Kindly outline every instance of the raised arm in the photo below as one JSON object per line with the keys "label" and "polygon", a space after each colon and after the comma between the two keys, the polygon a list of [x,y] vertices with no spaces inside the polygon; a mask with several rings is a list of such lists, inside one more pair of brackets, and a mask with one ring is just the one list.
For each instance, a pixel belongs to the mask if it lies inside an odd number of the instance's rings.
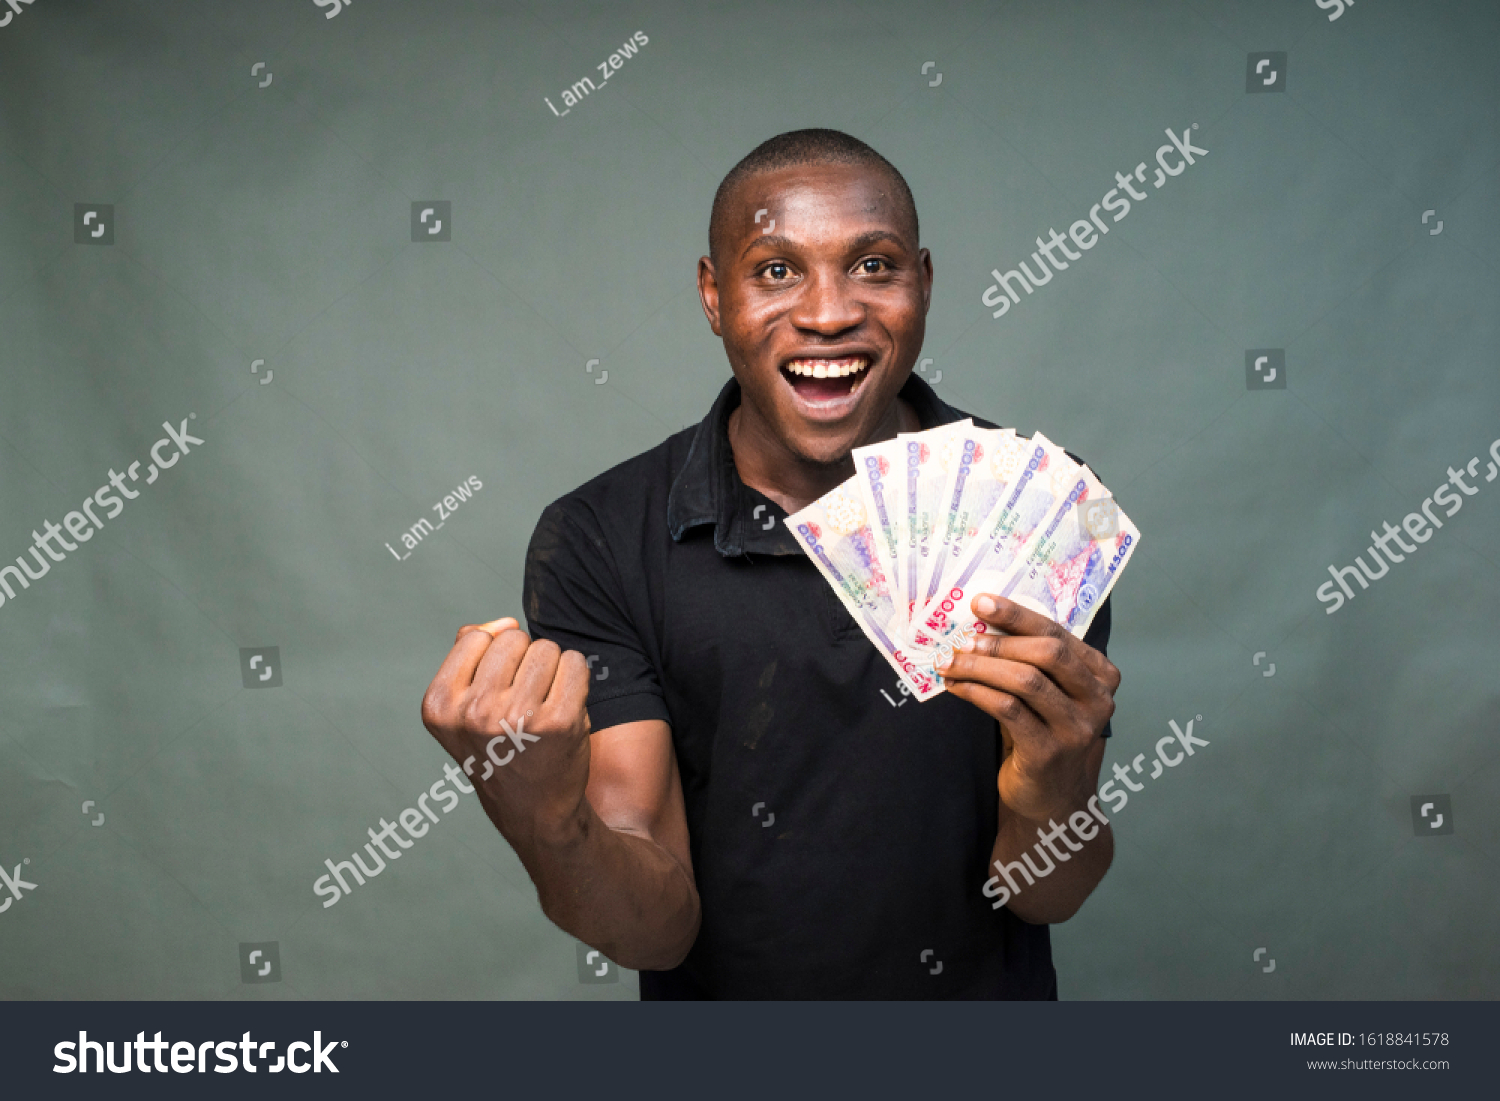
{"label": "raised arm", "polygon": [[682,790],[669,726],[660,720],[629,722],[591,734],[585,705],[590,673],[583,655],[528,636],[509,618],[479,627],[464,627],[421,704],[424,725],[471,777],[483,808],[520,858],[537,889],[543,912],[558,926],[627,968],[659,970],[681,963],[697,936],[701,909],[692,870]]}

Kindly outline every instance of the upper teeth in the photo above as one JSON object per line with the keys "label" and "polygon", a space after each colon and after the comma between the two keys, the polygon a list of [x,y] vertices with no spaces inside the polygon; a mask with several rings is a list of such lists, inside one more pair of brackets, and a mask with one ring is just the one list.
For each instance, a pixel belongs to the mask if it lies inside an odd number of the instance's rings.
{"label": "upper teeth", "polygon": [[863,357],[849,357],[835,360],[823,359],[798,359],[787,363],[787,370],[794,374],[818,378],[842,377],[853,374],[865,368],[869,362]]}

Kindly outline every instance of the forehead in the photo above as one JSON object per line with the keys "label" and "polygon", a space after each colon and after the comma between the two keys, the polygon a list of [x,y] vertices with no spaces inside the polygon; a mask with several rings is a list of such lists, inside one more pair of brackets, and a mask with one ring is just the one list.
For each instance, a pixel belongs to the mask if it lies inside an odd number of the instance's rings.
{"label": "forehead", "polygon": [[766,222],[754,222],[754,214],[763,208],[778,220],[777,232],[812,237],[881,228],[909,236],[911,220],[891,174],[877,163],[814,163],[760,171],[744,179],[735,190],[731,205],[731,238],[743,239],[765,229]]}

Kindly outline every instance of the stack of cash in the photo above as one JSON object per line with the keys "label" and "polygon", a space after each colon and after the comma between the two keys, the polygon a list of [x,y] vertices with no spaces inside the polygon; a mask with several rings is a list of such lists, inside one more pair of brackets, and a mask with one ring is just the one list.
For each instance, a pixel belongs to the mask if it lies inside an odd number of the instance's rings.
{"label": "stack of cash", "polygon": [[854,450],[856,475],[784,521],[855,620],[919,701],[945,691],[938,668],[950,653],[992,628],[974,615],[970,603],[978,594],[998,594],[1043,614],[1081,639],[1139,542],[1139,532],[1088,466],[1079,464],[1039,432],[1027,439],[1008,429],[983,429],[966,420]]}

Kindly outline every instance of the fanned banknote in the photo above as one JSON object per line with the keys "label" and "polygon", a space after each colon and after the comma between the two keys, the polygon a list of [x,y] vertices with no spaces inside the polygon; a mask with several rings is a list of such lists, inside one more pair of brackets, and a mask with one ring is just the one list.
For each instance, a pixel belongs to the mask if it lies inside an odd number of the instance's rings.
{"label": "fanned banknote", "polygon": [[1021,468],[960,556],[962,565],[946,588],[912,619],[906,642],[917,649],[933,651],[953,634],[974,596],[982,592],[995,593],[1020,555],[1026,543],[1068,491],[1074,474],[1081,468],[1039,431],[1027,442]]}
{"label": "fanned banknote", "polygon": [[[960,640],[985,632],[986,626],[971,610],[970,599],[982,592],[998,594],[1052,619],[1080,639],[1139,542],[1139,530],[1118,508],[1088,466],[1073,465],[1066,489],[1041,525],[1036,528],[1015,560],[1000,578],[972,591],[948,613],[943,637],[937,644],[933,656]],[[921,658],[926,670],[937,676],[935,666],[925,653]]]}
{"label": "fanned banknote", "polygon": [[1028,440],[1009,430],[981,429],[965,421],[855,449],[855,476],[786,520],[788,527],[865,634],[920,701],[946,690],[934,662],[987,627],[972,614],[971,601],[980,594],[1001,594],[1052,619],[1081,639],[1138,545],[1140,533],[1089,468],[1075,462],[1039,431]]}
{"label": "fanned banknote", "polygon": [[956,434],[950,443],[956,453],[945,476],[944,489],[940,495],[931,561],[918,606],[925,609],[939,591],[945,576],[951,576],[958,557],[979,531],[979,526],[987,518],[1009,483],[1013,481],[1024,462],[1026,441],[1018,441],[1012,429],[990,430],[971,426]]}
{"label": "fanned banknote", "polygon": [[903,517],[905,482],[903,450],[896,439],[855,449],[852,454],[856,470],[854,481],[866,510],[866,519],[874,537],[876,556],[891,585],[892,602],[902,627],[891,627],[903,634],[909,602],[900,591],[900,546],[904,539]]}
{"label": "fanned banknote", "polygon": [[999,594],[1051,618],[1082,639],[1096,612],[1139,543],[1139,530],[1118,507],[1086,464],[1075,484],[1044,527],[1034,535],[1021,560],[1001,588]]}
{"label": "fanned banknote", "polygon": [[924,671],[890,632],[893,623],[904,622],[897,618],[889,578],[881,565],[876,543],[855,478],[851,479],[785,520],[805,553],[809,556],[856,622],[920,702],[942,691],[941,678],[930,669]]}
{"label": "fanned banknote", "polygon": [[906,481],[902,521],[903,537],[899,546],[900,568],[898,588],[907,602],[903,612],[908,620],[915,619],[923,604],[922,585],[930,571],[934,529],[948,468],[958,460],[957,439],[963,431],[972,427],[972,421],[967,420],[916,433],[901,433],[897,438],[905,466]]}

